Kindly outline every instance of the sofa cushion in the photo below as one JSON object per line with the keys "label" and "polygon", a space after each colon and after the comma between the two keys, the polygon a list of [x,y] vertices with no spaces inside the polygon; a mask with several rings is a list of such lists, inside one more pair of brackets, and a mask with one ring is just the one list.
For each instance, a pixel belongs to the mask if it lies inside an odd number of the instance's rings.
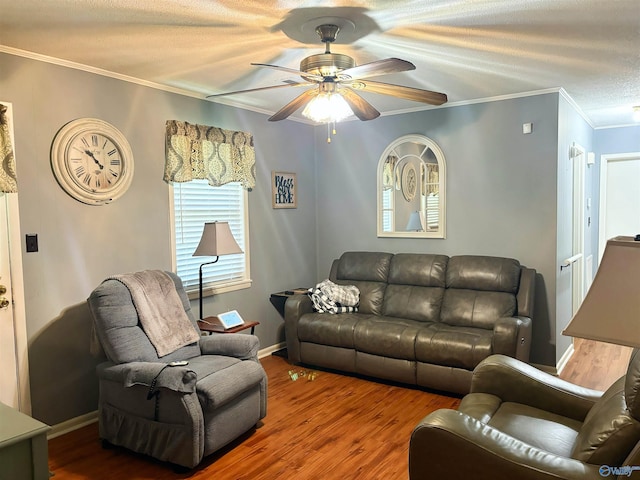
{"label": "sofa cushion", "polygon": [[448,257],[443,255],[419,254],[395,254],[391,261],[389,273],[388,285],[385,292],[382,315],[423,321],[439,321],[446,276]]}
{"label": "sofa cushion", "polygon": [[374,252],[345,252],[339,259],[337,274],[337,279],[342,280],[357,280],[379,282],[387,282],[389,271],[389,266],[393,255],[388,253]]}
{"label": "sofa cushion", "polygon": [[406,285],[397,285],[391,284],[387,286],[384,297],[383,314],[387,316],[403,318],[420,321],[429,321],[434,322],[439,321],[444,292],[444,288],[432,287],[425,287]]}
{"label": "sofa cushion", "polygon": [[338,261],[330,276],[330,280],[341,285],[355,285],[360,291],[359,312],[366,314],[382,315],[384,296],[387,283],[390,262],[393,255],[388,253],[372,252],[345,252]]}
{"label": "sofa cushion", "polygon": [[526,405],[510,402],[503,402],[487,424],[530,445],[563,457],[569,457],[579,431],[582,425],[579,421]]}
{"label": "sofa cushion", "polygon": [[354,344],[357,351],[387,357],[398,359],[415,360],[415,351],[414,347],[417,333],[420,329],[425,327],[424,323],[405,319],[382,316],[372,316],[357,323],[354,333]]}
{"label": "sofa cushion", "polygon": [[478,363],[492,353],[492,332],[484,329],[468,327],[455,327],[439,323],[427,324],[417,332],[415,343],[415,359],[420,362],[462,368],[470,370],[476,367]]}
{"label": "sofa cushion", "polygon": [[502,317],[512,317],[516,312],[517,304],[515,295],[502,292],[493,292],[470,290],[446,289],[443,299],[440,320],[449,325],[482,328],[492,330],[497,320]]}
{"label": "sofa cushion", "polygon": [[447,266],[449,258],[444,255],[422,254],[395,254],[391,260],[390,264],[388,280],[389,284],[411,285],[427,287],[445,287]]}
{"label": "sofa cushion", "polygon": [[298,337],[300,341],[345,348],[354,348],[354,331],[357,324],[363,319],[370,316],[359,313],[345,313],[337,315],[326,313],[310,313],[302,316],[299,321],[298,326]]}
{"label": "sofa cushion", "polygon": [[520,278],[520,265],[517,260],[507,258],[483,256],[454,256],[449,259],[446,274],[446,284],[447,288],[480,290],[511,293],[515,295],[518,291]]}

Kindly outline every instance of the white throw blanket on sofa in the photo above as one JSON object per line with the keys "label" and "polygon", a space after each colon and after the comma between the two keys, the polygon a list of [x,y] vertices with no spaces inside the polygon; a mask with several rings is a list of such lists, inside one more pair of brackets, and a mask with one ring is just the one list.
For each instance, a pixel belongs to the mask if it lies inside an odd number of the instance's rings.
{"label": "white throw blanket on sofa", "polygon": [[196,330],[185,311],[173,281],[165,272],[158,270],[147,270],[141,272],[118,275],[110,277],[124,284],[129,290],[142,327],[160,357],[167,355],[186,345],[196,342],[200,339],[200,335]]}
{"label": "white throw blanket on sofa", "polygon": [[311,299],[315,309],[319,312],[338,313],[345,313],[357,311],[358,307],[360,291],[355,285],[339,285],[327,279],[317,284],[314,288],[309,290],[311,294]]}

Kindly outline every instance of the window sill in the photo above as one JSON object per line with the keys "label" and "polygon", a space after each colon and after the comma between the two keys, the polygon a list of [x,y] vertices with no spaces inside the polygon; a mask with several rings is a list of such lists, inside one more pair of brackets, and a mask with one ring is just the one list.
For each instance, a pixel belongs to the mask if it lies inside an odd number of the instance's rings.
{"label": "window sill", "polygon": [[[252,284],[251,278],[238,281],[215,285],[203,286],[203,298],[209,296],[221,294],[243,289],[250,288]],[[198,299],[199,295],[198,286],[187,288],[187,295],[190,300]]]}

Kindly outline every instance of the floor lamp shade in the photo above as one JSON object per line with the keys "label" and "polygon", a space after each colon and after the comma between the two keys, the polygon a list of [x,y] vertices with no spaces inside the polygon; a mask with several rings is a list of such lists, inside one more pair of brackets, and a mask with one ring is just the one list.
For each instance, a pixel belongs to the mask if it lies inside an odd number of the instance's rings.
{"label": "floor lamp shade", "polygon": [[633,347],[640,347],[640,241],[635,241],[633,237],[616,237],[608,241],[596,276],[581,306],[571,321],[562,333],[565,335]]}
{"label": "floor lamp shade", "polygon": [[217,256],[231,254],[244,253],[237,243],[230,229],[228,222],[210,222],[205,223],[201,239],[195,251],[192,256]]}

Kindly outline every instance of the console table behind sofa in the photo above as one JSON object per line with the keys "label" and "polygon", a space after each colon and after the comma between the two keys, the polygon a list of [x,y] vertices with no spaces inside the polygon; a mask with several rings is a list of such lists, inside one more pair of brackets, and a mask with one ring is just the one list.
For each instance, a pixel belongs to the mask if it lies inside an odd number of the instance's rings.
{"label": "console table behind sofa", "polygon": [[329,278],[336,283],[356,285],[360,290],[359,312],[355,313],[330,314],[314,312],[310,298],[306,295],[295,295],[288,298],[285,305],[285,329],[289,359],[292,363],[301,363],[463,394],[468,393],[472,370],[483,359],[492,354],[502,353],[525,361],[529,360],[536,271],[522,266],[516,259],[482,256],[449,256],[430,254],[394,254],[378,252],[347,252],[333,262]]}

